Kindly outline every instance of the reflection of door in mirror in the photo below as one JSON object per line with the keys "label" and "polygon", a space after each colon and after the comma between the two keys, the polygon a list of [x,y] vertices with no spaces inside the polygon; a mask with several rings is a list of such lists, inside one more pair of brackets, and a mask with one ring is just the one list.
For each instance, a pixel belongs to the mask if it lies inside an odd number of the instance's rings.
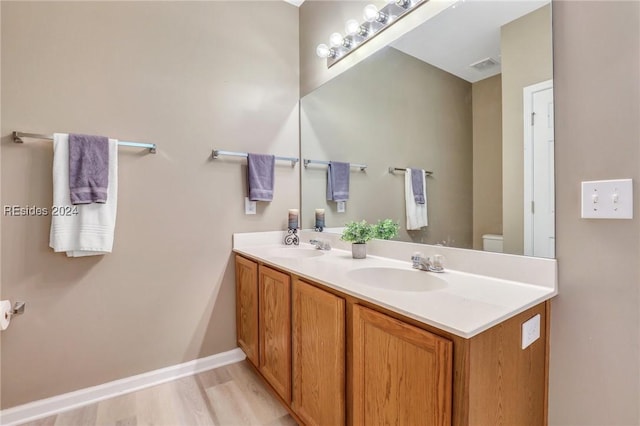
{"label": "reflection of door in mirror", "polygon": [[[546,171],[535,172],[546,179],[533,186],[524,172],[526,166],[523,137],[527,128],[523,119],[524,88],[552,79],[551,5],[546,1],[490,1],[468,0],[442,12],[333,79],[303,98],[300,105],[301,157],[318,160],[368,164],[366,173],[352,167],[350,191],[346,212],[339,213],[336,204],[326,200],[326,167],[309,167],[302,170],[302,227],[312,228],[315,208],[325,208],[327,228],[343,227],[348,221],[365,219],[370,222],[390,218],[401,224],[399,240],[431,244],[442,244],[465,248],[483,249],[483,236],[490,235],[506,253],[550,257],[554,256],[553,175],[553,126],[549,127],[546,163],[537,160],[536,166],[546,165]],[[404,172],[389,174],[388,167],[425,169],[434,173],[426,179],[428,226],[408,232],[406,224]],[[525,179],[527,187],[535,188],[536,204],[543,201],[537,189],[546,188],[547,216],[537,215],[535,228],[525,210]]]}
{"label": "reflection of door in mirror", "polygon": [[555,235],[554,164],[553,86],[551,80],[527,87],[523,90],[524,108],[523,122],[530,124],[525,126],[524,141],[525,162],[524,173],[525,194],[524,198],[525,226],[524,254],[529,256],[555,258]]}

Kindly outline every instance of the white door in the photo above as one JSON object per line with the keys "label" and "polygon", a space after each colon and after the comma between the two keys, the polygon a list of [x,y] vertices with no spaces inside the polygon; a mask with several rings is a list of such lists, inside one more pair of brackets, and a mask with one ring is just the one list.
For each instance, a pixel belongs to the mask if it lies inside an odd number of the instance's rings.
{"label": "white door", "polygon": [[554,150],[554,132],[553,91],[552,80],[524,88],[525,135],[525,254],[538,257],[555,258],[555,253]]}

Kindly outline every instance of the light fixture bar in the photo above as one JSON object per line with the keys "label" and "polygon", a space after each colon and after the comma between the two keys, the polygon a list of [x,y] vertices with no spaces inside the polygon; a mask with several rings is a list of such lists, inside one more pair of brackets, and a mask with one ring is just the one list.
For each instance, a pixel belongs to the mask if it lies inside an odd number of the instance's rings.
{"label": "light fixture bar", "polygon": [[331,35],[334,42],[331,46],[323,45],[321,49],[325,55],[321,55],[318,51],[319,56],[326,58],[328,69],[334,65],[367,42],[372,39],[406,15],[420,6],[427,3],[430,0],[389,0],[385,6],[378,10],[375,6],[369,5],[365,8],[365,20],[358,25],[358,21],[352,19],[347,22],[347,31],[353,33],[344,35],[342,44],[338,45],[338,37],[335,33]]}

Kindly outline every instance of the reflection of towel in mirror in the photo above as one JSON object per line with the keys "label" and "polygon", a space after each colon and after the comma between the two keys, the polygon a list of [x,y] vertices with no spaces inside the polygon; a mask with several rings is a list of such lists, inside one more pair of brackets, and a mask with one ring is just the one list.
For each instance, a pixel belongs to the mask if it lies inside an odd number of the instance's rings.
{"label": "reflection of towel in mirror", "polygon": [[248,177],[249,199],[252,201],[272,201],[274,190],[274,179],[275,157],[274,155],[253,154],[249,152],[248,157]]}
{"label": "reflection of towel in mirror", "polygon": [[425,204],[424,184],[425,174],[424,170],[411,168],[410,170],[412,181],[412,189],[414,197],[416,203],[421,204]]}
{"label": "reflection of towel in mirror", "polygon": [[334,201],[347,201],[349,197],[350,163],[337,162],[331,161],[328,166],[327,173],[327,200]]}
{"label": "reflection of towel in mirror", "polygon": [[117,141],[109,138],[108,197],[104,204],[93,203],[74,206],[71,204],[69,186],[69,152],[68,135],[56,133],[54,137],[53,178],[53,205],[61,211],[52,214],[50,237],[50,246],[57,252],[66,252],[68,257],[76,257],[107,254],[112,251],[117,210],[118,170]]}
{"label": "reflection of towel in mirror", "polygon": [[[422,192],[424,195],[424,204],[417,203],[414,196],[412,174],[408,170],[405,174],[405,191],[406,217],[407,221],[406,226],[406,230],[418,230],[428,225],[427,212],[427,204],[426,179],[422,178]],[[424,171],[421,171],[424,175]]]}

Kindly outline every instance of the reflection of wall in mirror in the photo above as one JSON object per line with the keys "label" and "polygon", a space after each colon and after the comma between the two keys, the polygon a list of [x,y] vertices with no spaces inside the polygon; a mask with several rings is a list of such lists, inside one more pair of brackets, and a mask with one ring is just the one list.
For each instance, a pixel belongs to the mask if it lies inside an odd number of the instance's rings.
{"label": "reflection of wall in mirror", "polygon": [[[326,166],[310,166],[303,171],[303,227],[311,228],[314,208],[325,208],[327,227],[343,226],[347,221],[365,219],[371,222],[386,218],[398,221],[401,225],[400,240],[435,244],[444,241],[458,247],[472,247],[472,179],[471,84],[461,79],[392,48],[385,48],[304,98],[301,104],[302,157],[314,159],[367,163],[366,174],[352,168],[350,194],[346,213],[337,213],[335,203],[326,201]],[[392,175],[388,173],[388,166],[423,168],[434,172],[433,177],[427,178],[428,212],[429,226],[419,231],[405,231],[404,176],[402,172]]]}
{"label": "reflection of wall in mirror", "polygon": [[523,112],[523,88],[553,78],[551,20],[551,6],[547,5],[503,26],[501,30],[503,117],[503,220],[504,252],[516,254],[524,254],[524,185],[523,164],[524,159],[523,144],[524,125]]}
{"label": "reflection of wall in mirror", "polygon": [[503,225],[502,220],[503,215],[502,188],[502,79],[500,74],[472,83],[473,148],[473,249],[483,250],[483,234],[502,234]]}

